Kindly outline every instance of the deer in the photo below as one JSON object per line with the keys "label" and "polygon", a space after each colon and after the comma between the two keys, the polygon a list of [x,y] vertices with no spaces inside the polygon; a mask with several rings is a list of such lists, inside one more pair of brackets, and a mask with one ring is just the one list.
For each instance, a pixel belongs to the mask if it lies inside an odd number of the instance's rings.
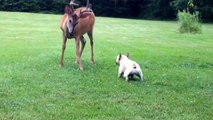
{"label": "deer", "polygon": [[[75,1],[76,0],[71,0],[69,6],[66,6],[65,8],[65,12],[61,19],[60,26],[61,31],[62,29],[62,52],[61,54],[59,66],[62,67],[64,66],[63,59],[64,61],[64,51],[65,53],[67,39],[71,39],[74,38],[75,40],[75,47],[76,61],[79,66],[80,70],[83,70],[83,65],[81,61],[81,56],[85,46],[86,42],[86,41],[83,35],[86,34],[87,34],[90,40],[91,52],[91,64],[94,64],[94,57],[93,44],[94,46],[93,39],[93,30],[95,22],[95,15],[92,9],[91,10],[91,5],[89,2],[89,0],[87,0],[87,4],[86,7],[81,7],[74,9],[74,6],[78,6],[77,2],[76,4]],[[81,50],[80,47],[80,42],[81,44]]]}

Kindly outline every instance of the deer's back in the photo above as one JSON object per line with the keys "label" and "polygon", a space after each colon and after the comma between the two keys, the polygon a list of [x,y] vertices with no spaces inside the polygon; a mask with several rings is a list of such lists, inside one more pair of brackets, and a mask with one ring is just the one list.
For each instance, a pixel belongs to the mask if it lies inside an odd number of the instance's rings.
{"label": "deer's back", "polygon": [[[93,27],[95,23],[95,16],[93,12],[84,12],[80,17],[78,21],[78,23],[75,27],[74,32],[74,36],[81,34],[82,35],[88,32],[92,32],[93,31]],[[85,10],[86,10],[86,7],[82,7],[75,9],[74,13],[78,14],[78,15]]]}

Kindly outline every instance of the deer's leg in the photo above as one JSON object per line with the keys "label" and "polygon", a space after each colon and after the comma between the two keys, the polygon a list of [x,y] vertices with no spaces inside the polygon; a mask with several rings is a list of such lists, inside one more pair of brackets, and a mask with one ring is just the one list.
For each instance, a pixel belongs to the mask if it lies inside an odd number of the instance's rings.
{"label": "deer's leg", "polygon": [[59,65],[61,67],[63,67],[64,63],[63,65],[64,53],[64,52],[66,48],[67,37],[64,36],[64,34],[61,36],[63,36],[62,43],[62,51]]}
{"label": "deer's leg", "polygon": [[82,36],[80,38],[81,43],[81,47],[80,56],[81,57],[83,51],[85,46],[86,42],[85,38]]}
{"label": "deer's leg", "polygon": [[80,37],[76,37],[75,41],[76,45],[76,56],[77,62],[79,65],[80,70],[83,70],[83,66],[81,62],[80,56],[79,47]]}
{"label": "deer's leg", "polygon": [[94,45],[93,40],[93,36],[92,32],[89,32],[88,35],[90,40],[91,52],[91,63],[94,64],[94,58],[93,45]]}

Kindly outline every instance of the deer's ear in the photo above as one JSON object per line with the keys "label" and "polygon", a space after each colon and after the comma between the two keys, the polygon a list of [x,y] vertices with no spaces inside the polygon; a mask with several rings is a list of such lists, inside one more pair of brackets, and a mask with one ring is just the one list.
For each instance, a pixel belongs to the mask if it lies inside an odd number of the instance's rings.
{"label": "deer's ear", "polygon": [[129,54],[128,52],[126,56],[129,58]]}
{"label": "deer's ear", "polygon": [[65,13],[70,14],[71,9],[70,6],[66,5],[65,9]]}

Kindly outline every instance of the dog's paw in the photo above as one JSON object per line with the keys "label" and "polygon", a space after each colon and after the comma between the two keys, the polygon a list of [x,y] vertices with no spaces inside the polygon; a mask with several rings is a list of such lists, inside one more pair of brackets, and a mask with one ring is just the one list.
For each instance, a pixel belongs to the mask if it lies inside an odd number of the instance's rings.
{"label": "dog's paw", "polygon": [[129,79],[128,78],[127,76],[125,79],[127,83]]}

